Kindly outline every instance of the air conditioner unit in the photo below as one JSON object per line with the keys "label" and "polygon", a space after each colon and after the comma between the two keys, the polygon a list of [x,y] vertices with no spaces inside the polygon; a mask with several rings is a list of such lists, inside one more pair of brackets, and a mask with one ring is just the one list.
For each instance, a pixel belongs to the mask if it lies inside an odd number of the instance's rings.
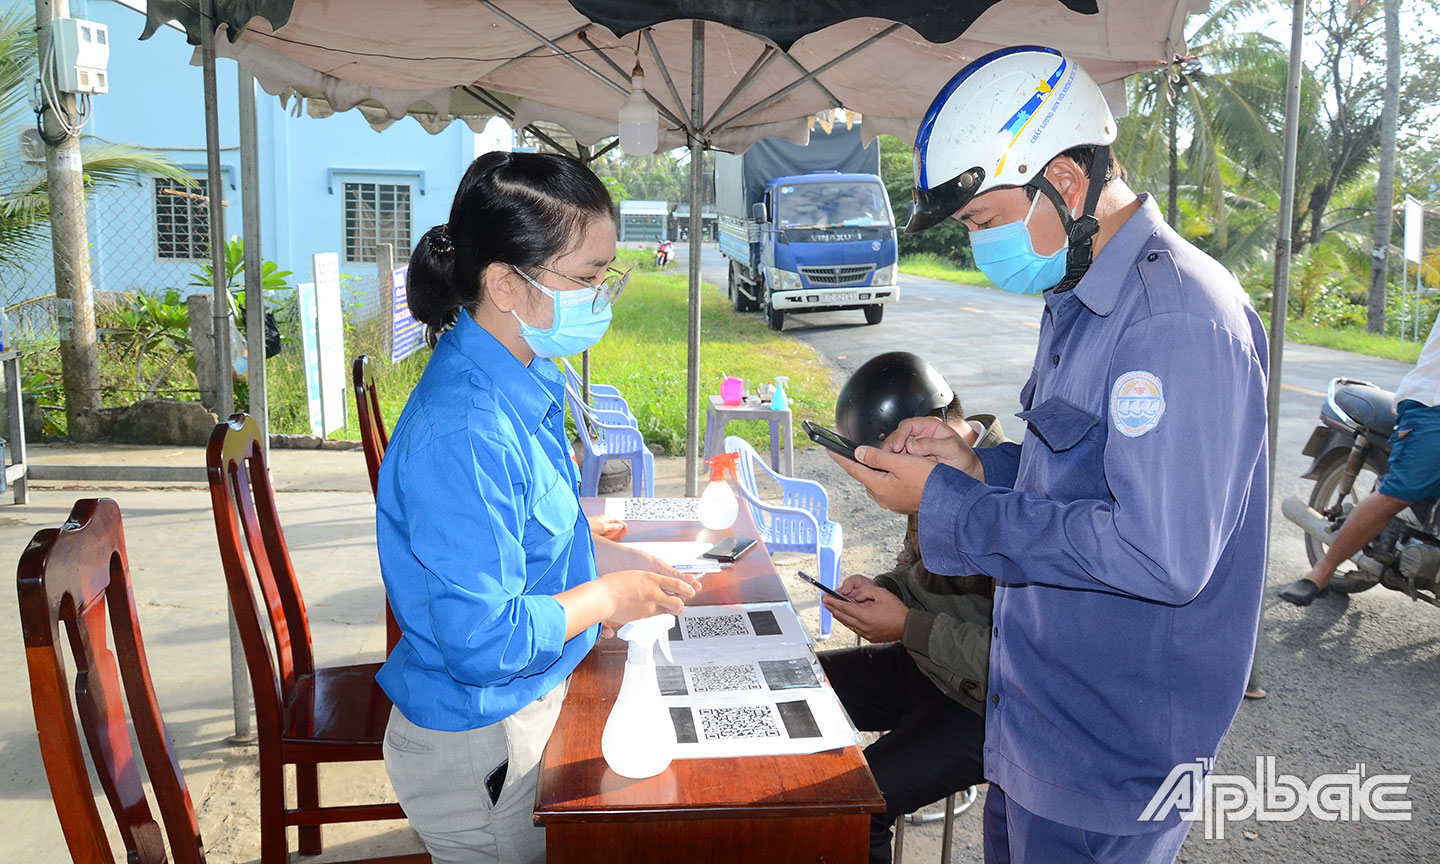
{"label": "air conditioner unit", "polygon": [[19,130],[18,139],[18,148],[22,162],[29,164],[41,164],[45,163],[46,150],[45,145],[37,129],[32,125],[26,125]]}
{"label": "air conditioner unit", "polygon": [[108,92],[108,30],[106,25],[76,18],[63,18],[55,20],[53,33],[56,79],[61,92],[101,94]]}

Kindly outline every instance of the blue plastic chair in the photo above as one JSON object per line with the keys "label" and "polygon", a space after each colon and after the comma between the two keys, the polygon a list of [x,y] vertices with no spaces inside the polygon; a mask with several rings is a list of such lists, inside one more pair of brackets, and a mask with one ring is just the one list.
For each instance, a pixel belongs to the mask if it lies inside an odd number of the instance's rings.
{"label": "blue plastic chair", "polygon": [[[724,441],[724,452],[737,452],[742,455],[735,466],[741,494],[768,549],[806,552],[817,556],[820,582],[833,589],[838,588],[843,539],[842,527],[828,519],[828,496],[823,485],[808,479],[787,477],[774,472],[748,442],[736,436],[727,436]],[[779,505],[764,502],[759,498],[755,465],[781,487],[782,499]],[[829,639],[832,627],[832,615],[822,604],[820,620],[820,640]]]}
{"label": "blue plastic chair", "polygon": [[[616,412],[626,416],[628,425],[634,426],[638,425],[632,410],[617,388],[610,385],[599,384],[592,381],[590,385],[590,395],[592,407],[600,410]],[[584,393],[582,378],[566,359],[559,358],[566,377],[568,388],[576,394]]]}
{"label": "blue plastic chair", "polygon": [[654,456],[646,446],[641,433],[625,415],[584,405],[577,392],[567,386],[566,394],[576,429],[585,452],[581,465],[581,495],[587,497],[598,496],[598,486],[604,464],[612,459],[624,459],[630,462],[632,473],[632,497],[654,497]]}

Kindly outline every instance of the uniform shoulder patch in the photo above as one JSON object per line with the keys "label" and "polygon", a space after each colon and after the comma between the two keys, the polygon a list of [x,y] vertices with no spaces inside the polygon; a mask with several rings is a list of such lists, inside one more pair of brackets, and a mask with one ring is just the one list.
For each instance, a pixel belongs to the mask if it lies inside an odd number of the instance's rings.
{"label": "uniform shoulder patch", "polygon": [[1136,370],[1118,376],[1113,386],[1110,398],[1111,417],[1117,430],[1127,437],[1140,437],[1158,426],[1165,409],[1162,383],[1158,377],[1146,371]]}

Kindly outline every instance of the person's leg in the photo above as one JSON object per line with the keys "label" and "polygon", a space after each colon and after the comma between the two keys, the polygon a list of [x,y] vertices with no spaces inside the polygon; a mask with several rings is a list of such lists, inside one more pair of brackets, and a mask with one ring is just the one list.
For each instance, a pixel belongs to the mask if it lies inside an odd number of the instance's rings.
{"label": "person's leg", "polygon": [[1059,823],[1034,814],[1010,799],[1003,801],[1006,858],[991,858],[991,824],[988,795],[995,793],[993,785],[987,795],[986,830],[986,864],[1139,864],[1173,864],[1191,823],[1179,820],[1156,831],[1133,835],[1109,835]]}
{"label": "person's leg", "polygon": [[1347,518],[1324,556],[1304,578],[1322,587],[1326,587],[1338,567],[1357,553],[1381,533],[1393,518],[1413,503],[1389,496],[1377,491],[1360,502]]}
{"label": "person's leg", "polygon": [[825,673],[851,720],[861,731],[888,731],[899,725],[907,708],[907,666],[913,670],[914,662],[900,643],[864,644],[858,647],[819,652],[818,658]]}
{"label": "person's leg", "polygon": [[871,815],[871,864],[890,864],[894,821],[946,796],[983,781],[984,718],[946,696],[911,662],[909,710],[899,725],[863,751],[886,804],[885,812]]}
{"label": "person's leg", "polygon": [[998,785],[991,783],[986,791],[983,815],[982,837],[984,857],[984,864],[1012,864],[1010,852],[1007,813],[1007,800],[1003,791]]}

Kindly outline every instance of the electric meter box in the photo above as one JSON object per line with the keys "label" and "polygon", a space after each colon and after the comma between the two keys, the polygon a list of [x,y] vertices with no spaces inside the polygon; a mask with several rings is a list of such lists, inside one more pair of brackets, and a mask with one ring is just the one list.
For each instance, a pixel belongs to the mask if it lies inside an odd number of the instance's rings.
{"label": "electric meter box", "polygon": [[108,93],[108,27],[104,24],[73,18],[62,18],[54,21],[53,37],[56,79],[61,92],[99,94]]}

